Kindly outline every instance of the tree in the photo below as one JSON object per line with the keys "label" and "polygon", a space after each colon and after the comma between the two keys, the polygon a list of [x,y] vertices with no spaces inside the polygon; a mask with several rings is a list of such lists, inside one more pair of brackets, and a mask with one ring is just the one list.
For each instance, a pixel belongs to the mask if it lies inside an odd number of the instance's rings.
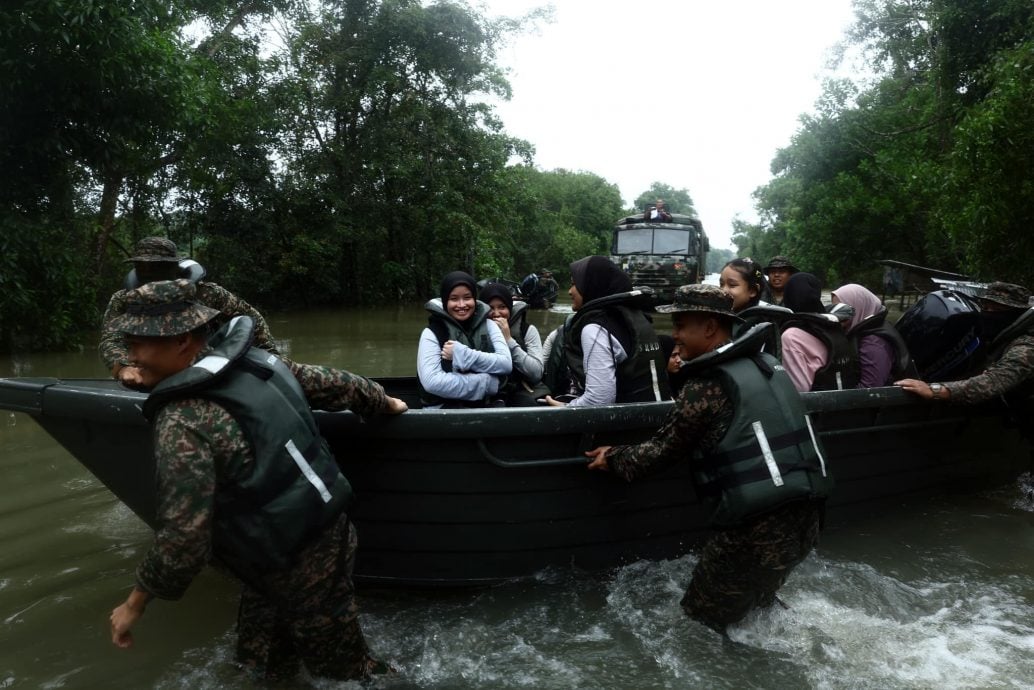
{"label": "tree", "polygon": [[684,189],[675,189],[669,185],[654,181],[650,187],[635,199],[633,209],[630,209],[630,213],[642,212],[642,210],[655,203],[657,199],[663,199],[669,212],[690,215],[696,215],[696,210],[688,190]]}

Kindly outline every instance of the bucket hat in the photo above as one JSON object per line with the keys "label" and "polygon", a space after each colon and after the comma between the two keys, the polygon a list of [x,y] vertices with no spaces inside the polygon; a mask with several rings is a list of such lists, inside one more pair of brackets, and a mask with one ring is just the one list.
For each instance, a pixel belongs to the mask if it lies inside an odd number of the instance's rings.
{"label": "bucket hat", "polygon": [[662,313],[697,312],[708,313],[733,319],[741,320],[733,311],[733,298],[718,287],[704,284],[693,284],[679,287],[675,292],[673,304],[654,307],[656,311]]}
{"label": "bucket hat", "polygon": [[1007,307],[1025,309],[1030,306],[1031,291],[1019,285],[1002,282],[992,282],[986,289],[979,299],[990,301]]}
{"label": "bucket hat", "polygon": [[189,280],[181,279],[173,281],[156,281],[127,292],[124,313],[116,317],[111,324],[114,329],[129,335],[156,337],[174,336],[189,332],[207,323],[220,314],[218,310],[206,306],[196,301],[196,285]]}
{"label": "bucket hat", "polygon": [[777,255],[772,258],[762,271],[767,275],[771,269],[787,269],[792,273],[799,271],[792,263],[788,257],[781,255]]}
{"label": "bucket hat", "polygon": [[123,261],[127,263],[148,262],[168,262],[177,263],[183,258],[178,255],[177,248],[174,242],[166,238],[154,236],[141,239],[134,245],[132,256]]}

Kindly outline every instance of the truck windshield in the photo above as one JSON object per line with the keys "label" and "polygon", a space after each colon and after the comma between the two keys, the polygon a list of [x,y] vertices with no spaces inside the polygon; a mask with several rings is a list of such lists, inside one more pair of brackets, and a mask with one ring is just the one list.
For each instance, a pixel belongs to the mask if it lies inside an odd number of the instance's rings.
{"label": "truck windshield", "polygon": [[675,254],[684,255],[690,253],[690,244],[693,234],[687,229],[647,229],[637,229],[623,230],[617,233],[616,254]]}

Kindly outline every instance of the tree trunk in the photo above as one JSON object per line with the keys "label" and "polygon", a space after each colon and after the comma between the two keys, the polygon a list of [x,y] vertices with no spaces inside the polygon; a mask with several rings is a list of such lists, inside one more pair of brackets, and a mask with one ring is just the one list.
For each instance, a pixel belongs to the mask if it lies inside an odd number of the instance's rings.
{"label": "tree trunk", "polygon": [[122,186],[123,178],[122,174],[118,172],[109,172],[105,178],[98,218],[98,232],[95,251],[95,277],[101,277],[104,261],[115,223],[115,215],[118,198]]}

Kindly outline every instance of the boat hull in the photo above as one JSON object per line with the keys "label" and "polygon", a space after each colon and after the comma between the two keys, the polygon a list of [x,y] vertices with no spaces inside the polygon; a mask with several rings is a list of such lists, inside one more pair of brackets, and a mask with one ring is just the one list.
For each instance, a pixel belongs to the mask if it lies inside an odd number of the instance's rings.
{"label": "boat hull", "polygon": [[[425,586],[477,585],[530,576],[552,567],[598,570],[641,558],[672,558],[682,555],[706,534],[708,510],[695,496],[686,461],[631,484],[604,473],[586,472],[584,451],[598,445],[636,442],[650,437],[672,407],[668,402],[583,409],[526,408],[466,410],[413,410],[401,416],[363,420],[350,413],[316,412],[317,420],[357,495],[350,512],[361,534],[356,579],[369,582]],[[804,394],[805,404],[825,447],[825,460],[837,483],[828,510],[833,522],[870,511],[877,501],[897,496],[999,485],[1030,469],[1030,446],[995,407],[964,408],[918,401],[896,388]],[[145,397],[107,381],[60,381],[52,379],[0,379],[0,407],[26,412],[148,524],[154,525],[155,491],[151,435],[139,410]],[[415,387],[412,379],[386,379],[381,382],[393,393],[414,401]]]}

